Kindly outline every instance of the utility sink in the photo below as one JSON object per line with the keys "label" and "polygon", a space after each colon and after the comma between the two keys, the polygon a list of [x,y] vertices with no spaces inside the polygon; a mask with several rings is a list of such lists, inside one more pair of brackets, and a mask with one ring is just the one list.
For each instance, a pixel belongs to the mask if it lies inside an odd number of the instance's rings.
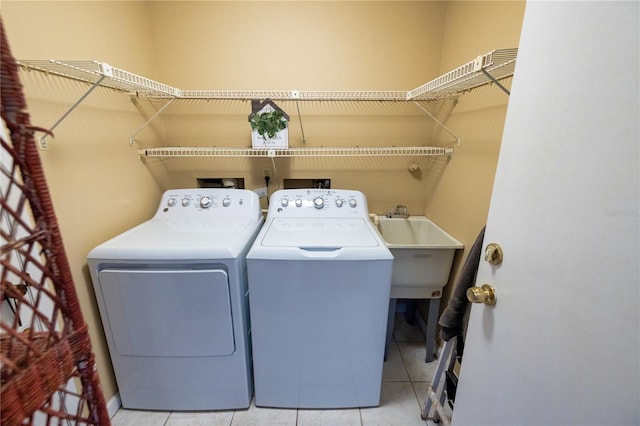
{"label": "utility sink", "polygon": [[447,285],[456,249],[463,249],[463,244],[449,234],[428,218],[424,216],[410,216],[406,218],[392,218],[377,216],[374,221],[380,234],[394,257],[392,277],[391,299],[429,299],[442,297],[442,288]]}
{"label": "utility sink", "polygon": [[425,362],[431,362],[436,352],[436,333],[439,307],[443,289],[448,283],[455,251],[464,247],[461,243],[425,216],[409,216],[405,218],[375,216],[374,222],[378,231],[394,257],[385,353],[385,360],[388,353],[388,348],[392,338],[397,299],[429,299],[428,315],[425,322],[426,353]]}

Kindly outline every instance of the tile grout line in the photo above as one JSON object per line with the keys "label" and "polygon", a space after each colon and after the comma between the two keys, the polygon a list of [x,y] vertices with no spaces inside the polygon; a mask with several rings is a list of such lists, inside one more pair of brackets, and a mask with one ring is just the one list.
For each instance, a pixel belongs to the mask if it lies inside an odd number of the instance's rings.
{"label": "tile grout line", "polygon": [[[413,380],[410,373],[405,361],[405,357],[398,344],[394,334],[394,342],[396,343],[400,357],[408,377],[416,402],[417,402],[420,415],[422,414],[422,407],[420,399],[414,383],[426,382],[422,380]],[[394,332],[395,335],[395,329]],[[425,423],[426,425],[426,420]]]}
{"label": "tile grout line", "polygon": [[399,355],[408,378],[408,382],[414,395],[416,401],[418,405],[418,408],[421,415],[422,412],[422,408],[420,404],[419,398],[413,385],[413,381],[410,373],[408,368],[407,367],[402,351],[401,351],[397,341],[394,336],[393,344],[394,343],[395,343],[397,347]]}

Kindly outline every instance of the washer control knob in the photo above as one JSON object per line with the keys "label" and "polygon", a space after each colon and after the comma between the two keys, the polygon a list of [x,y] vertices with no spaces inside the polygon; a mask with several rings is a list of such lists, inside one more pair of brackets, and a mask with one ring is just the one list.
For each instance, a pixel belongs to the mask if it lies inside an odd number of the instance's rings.
{"label": "washer control knob", "polygon": [[282,198],[281,201],[281,206],[283,207],[287,207],[289,203],[289,200],[286,198]]}
{"label": "washer control knob", "polygon": [[324,206],[324,199],[321,197],[317,197],[313,199],[313,201],[314,207],[317,209],[322,209]]}
{"label": "washer control knob", "polygon": [[296,207],[301,207],[303,203],[301,198],[296,198],[295,203]]}
{"label": "washer control knob", "polygon": [[183,207],[185,207],[189,206],[191,201],[190,200],[189,198],[183,198],[181,203]]}
{"label": "washer control knob", "polygon": [[170,207],[172,207],[176,205],[176,199],[174,198],[169,198],[167,202],[167,205]]}
{"label": "washer control knob", "polygon": [[339,208],[343,206],[344,202],[344,200],[340,198],[339,198],[335,200],[335,206]]}
{"label": "washer control knob", "polygon": [[229,198],[224,198],[222,202],[223,207],[227,207],[231,205],[231,199]]}
{"label": "washer control knob", "polygon": [[206,209],[212,206],[212,200],[211,198],[207,196],[203,196],[200,200],[200,207]]}
{"label": "washer control knob", "polygon": [[353,208],[354,208],[357,206],[357,202],[356,199],[350,199],[349,202],[349,206]]}

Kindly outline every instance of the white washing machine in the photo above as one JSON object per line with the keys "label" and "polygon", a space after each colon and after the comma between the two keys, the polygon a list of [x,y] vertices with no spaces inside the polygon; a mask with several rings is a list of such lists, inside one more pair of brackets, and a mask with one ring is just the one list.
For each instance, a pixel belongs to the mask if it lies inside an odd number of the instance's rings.
{"label": "white washing machine", "polygon": [[337,408],[379,406],[393,257],[369,219],[366,199],[362,192],[347,190],[307,189],[279,190],[272,195],[265,224],[253,244],[247,256],[252,334],[255,398],[256,406],[298,408]]}
{"label": "white washing machine", "polygon": [[98,246],[88,254],[88,263],[122,402],[124,408],[156,410],[202,410],[248,408],[252,394],[252,385],[246,266],[246,255],[263,222],[257,194],[246,189],[171,189],[164,193],[158,209],[153,218]]}

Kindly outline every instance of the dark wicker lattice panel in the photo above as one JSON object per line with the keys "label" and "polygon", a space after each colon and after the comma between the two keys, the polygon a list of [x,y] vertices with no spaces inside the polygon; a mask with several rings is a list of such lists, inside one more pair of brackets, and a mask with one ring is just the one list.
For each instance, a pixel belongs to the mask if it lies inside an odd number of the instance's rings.
{"label": "dark wicker lattice panel", "polygon": [[109,420],[95,368],[87,326],[82,317],[71,274],[33,135],[35,128],[31,125],[17,72],[17,66],[10,51],[1,20],[2,35],[1,44],[0,77],[3,125],[0,154],[0,195],[1,199],[0,230],[0,301],[2,308],[0,327],[0,343],[1,425],[36,424],[81,424],[109,425]]}

